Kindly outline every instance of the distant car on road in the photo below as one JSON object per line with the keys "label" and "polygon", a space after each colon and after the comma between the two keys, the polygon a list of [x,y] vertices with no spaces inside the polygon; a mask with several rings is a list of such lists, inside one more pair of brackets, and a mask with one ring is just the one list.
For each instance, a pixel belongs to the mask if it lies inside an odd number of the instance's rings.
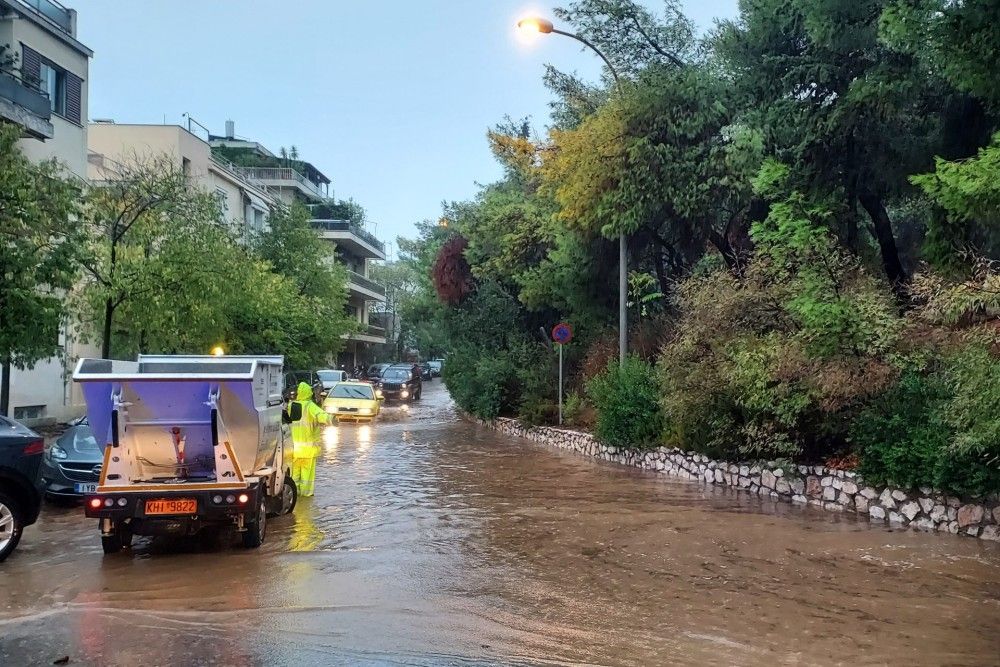
{"label": "distant car on road", "polygon": [[421,370],[421,376],[422,380],[431,381],[434,377],[432,369],[428,362],[424,362],[418,365]]}
{"label": "distant car on road", "polygon": [[43,492],[47,497],[55,499],[77,499],[88,493],[95,494],[103,461],[103,447],[98,444],[92,432],[86,417],[82,417],[70,423],[70,427],[53,443],[45,449],[41,467],[40,478]]}
{"label": "distant car on road", "polygon": [[14,420],[0,416],[0,562],[4,561],[16,547],[21,537],[23,529],[36,521],[40,512],[41,496],[36,484],[44,450],[44,440],[40,435]]}
{"label": "distant car on road", "polygon": [[422,380],[419,366],[407,363],[390,366],[384,370],[377,388],[386,400],[419,400],[422,395]]}
{"label": "distant car on road", "polygon": [[349,380],[348,373],[344,370],[324,369],[316,371],[319,381],[322,383],[324,390],[329,390],[336,384],[340,382],[345,382]]}
{"label": "distant car on road", "polygon": [[444,359],[433,359],[426,362],[430,367],[434,377],[440,377],[442,373],[443,369]]}
{"label": "distant car on road", "polygon": [[381,406],[381,400],[376,397],[375,391],[371,384],[364,382],[341,382],[333,386],[328,392],[323,404],[324,411],[337,417],[338,422],[345,421],[372,421],[378,416]]}

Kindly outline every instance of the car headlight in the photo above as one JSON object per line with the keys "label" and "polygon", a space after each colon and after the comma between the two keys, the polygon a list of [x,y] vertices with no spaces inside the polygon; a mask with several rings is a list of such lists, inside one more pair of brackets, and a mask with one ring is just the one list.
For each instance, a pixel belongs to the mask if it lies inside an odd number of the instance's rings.
{"label": "car headlight", "polygon": [[48,450],[48,454],[50,459],[59,460],[65,460],[68,456],[67,452],[60,446],[54,443]]}
{"label": "car headlight", "polygon": [[372,414],[372,410],[368,408],[363,408],[359,410],[359,414],[366,415],[370,415]]}
{"label": "car headlight", "polygon": [[407,398],[409,395],[409,393],[406,389],[402,390],[401,395],[402,398]]}
{"label": "car headlight", "polygon": [[377,397],[383,397],[383,392],[381,388],[379,389],[377,389],[376,392],[375,391]]}

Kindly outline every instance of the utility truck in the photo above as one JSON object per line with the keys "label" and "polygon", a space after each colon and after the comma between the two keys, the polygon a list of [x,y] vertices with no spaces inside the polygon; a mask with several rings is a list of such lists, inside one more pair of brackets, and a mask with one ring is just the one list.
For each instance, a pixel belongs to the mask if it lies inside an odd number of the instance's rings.
{"label": "utility truck", "polygon": [[282,356],[166,356],[140,355],[136,362],[81,358],[74,372],[74,381],[81,383],[93,436],[105,447],[97,492],[84,495],[85,516],[98,519],[104,552],[111,555],[130,545],[133,535],[193,535],[206,528],[235,525],[245,547],[256,548],[265,540],[268,517],[291,512],[298,496],[284,453],[285,438],[282,422]]}

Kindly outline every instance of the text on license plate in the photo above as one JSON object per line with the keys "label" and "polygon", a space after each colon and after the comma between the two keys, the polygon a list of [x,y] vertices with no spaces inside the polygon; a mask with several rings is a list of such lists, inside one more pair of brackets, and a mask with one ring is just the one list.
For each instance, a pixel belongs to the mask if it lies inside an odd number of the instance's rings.
{"label": "text on license plate", "polygon": [[76,493],[92,494],[96,492],[98,485],[97,483],[78,483],[74,484]]}
{"label": "text on license plate", "polygon": [[195,514],[197,510],[197,504],[195,499],[160,499],[158,500],[147,500],[145,503],[145,515],[151,515]]}

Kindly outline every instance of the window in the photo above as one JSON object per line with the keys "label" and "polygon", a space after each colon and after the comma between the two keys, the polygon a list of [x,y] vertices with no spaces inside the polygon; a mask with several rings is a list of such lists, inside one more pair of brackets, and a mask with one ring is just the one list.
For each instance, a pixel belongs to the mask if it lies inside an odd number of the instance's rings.
{"label": "window", "polygon": [[48,95],[52,112],[61,115],[66,115],[66,71],[50,66],[48,63],[42,62],[39,69],[40,75],[40,88]]}
{"label": "window", "polygon": [[217,188],[213,196],[215,196],[220,214],[224,217],[228,212],[228,197],[226,191],[221,188]]}
{"label": "window", "polygon": [[31,406],[16,406],[14,409],[14,418],[17,420],[22,420],[39,419],[45,416],[45,405],[33,405]]}

